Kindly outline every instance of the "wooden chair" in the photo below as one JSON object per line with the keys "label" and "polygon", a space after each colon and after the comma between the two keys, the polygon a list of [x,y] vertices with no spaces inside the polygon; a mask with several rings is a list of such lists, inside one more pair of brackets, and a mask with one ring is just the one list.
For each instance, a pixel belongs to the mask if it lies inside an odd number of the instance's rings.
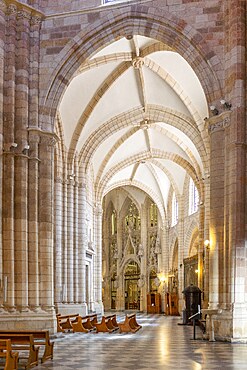
{"label": "wooden chair", "polygon": [[29,356],[23,356],[19,351],[19,359],[24,359],[26,360],[23,364],[26,370],[38,365],[38,360],[39,346],[35,346],[33,334],[7,333],[0,333],[0,340],[5,339],[10,339],[12,348],[14,350],[27,352]]}
{"label": "wooden chair", "polygon": [[14,352],[12,351],[11,340],[9,339],[0,339],[0,358],[4,358],[5,359],[5,363],[4,370],[17,370],[18,368],[18,352]]}
{"label": "wooden chair", "polygon": [[54,342],[50,342],[50,337],[49,330],[37,331],[27,330],[29,331],[2,331],[1,329],[0,334],[25,334],[29,335],[32,334],[34,339],[34,344],[37,345],[41,346],[45,346],[43,355],[41,359],[42,363],[49,359],[53,359],[53,352]]}
{"label": "wooden chair", "polygon": [[73,331],[73,328],[72,323],[76,323],[78,320],[79,314],[75,314],[65,315],[58,314],[56,315],[57,321],[57,332],[65,332],[66,330],[71,331],[69,330]]}
{"label": "wooden chair", "polygon": [[99,332],[106,332],[111,333],[118,329],[118,327],[116,328],[114,327],[112,322],[111,320],[111,316],[103,316],[101,322],[102,323],[95,323],[96,330],[97,334]]}
{"label": "wooden chair", "polygon": [[136,318],[136,313],[130,315],[126,315],[124,322],[120,323],[118,323],[118,328],[119,326],[120,333],[125,332],[130,332],[134,333],[138,331],[142,326],[137,323]]}
{"label": "wooden chair", "polygon": [[86,321],[84,322],[83,323],[84,328],[89,329],[87,330],[91,331],[95,329],[95,327],[94,323],[97,322],[97,314],[92,314],[88,315],[82,318],[83,319]]}

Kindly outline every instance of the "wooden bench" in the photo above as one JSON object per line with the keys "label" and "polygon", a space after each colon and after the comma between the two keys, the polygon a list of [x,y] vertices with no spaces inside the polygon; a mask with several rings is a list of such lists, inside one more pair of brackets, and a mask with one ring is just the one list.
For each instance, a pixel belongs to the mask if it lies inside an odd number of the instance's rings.
{"label": "wooden bench", "polygon": [[72,323],[73,331],[74,332],[82,332],[89,333],[87,332],[92,331],[95,329],[95,325],[93,324],[97,323],[97,314],[91,314],[93,315],[88,315],[83,317],[79,316],[78,317],[77,321]]}
{"label": "wooden bench", "polygon": [[5,339],[10,339],[12,348],[13,349],[18,351],[23,351],[28,352],[28,356],[26,357],[22,356],[20,352],[19,353],[19,359],[26,359],[27,361],[23,364],[25,369],[29,369],[34,366],[38,366],[38,360],[39,346],[35,346],[33,334],[7,333],[0,333],[0,340]]}
{"label": "wooden bench", "polygon": [[119,326],[120,333],[125,332],[130,332],[134,333],[138,331],[142,326],[137,323],[136,319],[136,315],[134,312],[133,314],[127,315],[126,316],[124,322],[120,323],[118,323],[118,328]]}
{"label": "wooden bench", "polygon": [[53,352],[54,342],[50,342],[50,337],[49,330],[35,331],[30,330],[26,331],[2,331],[1,329],[0,334],[25,334],[29,335],[32,334],[34,339],[34,344],[37,345],[41,346],[45,346],[43,355],[41,359],[42,363],[49,359],[53,359]]}
{"label": "wooden bench", "polygon": [[14,352],[12,351],[11,340],[9,339],[0,339],[0,358],[4,358],[5,359],[5,363],[4,370],[17,370],[18,368],[18,352]]}
{"label": "wooden bench", "polygon": [[56,315],[57,319],[57,332],[65,332],[66,330],[71,331],[69,330],[73,331],[73,328],[72,323],[74,323],[78,321],[79,314],[75,314],[65,315],[58,314]]}
{"label": "wooden bench", "polygon": [[106,332],[111,333],[117,330],[118,330],[118,326],[114,326],[113,321],[114,323],[114,318],[112,317],[115,317],[115,322],[116,320],[116,315],[111,315],[107,316],[103,316],[101,322],[102,323],[95,323],[96,330],[97,334],[99,332]]}

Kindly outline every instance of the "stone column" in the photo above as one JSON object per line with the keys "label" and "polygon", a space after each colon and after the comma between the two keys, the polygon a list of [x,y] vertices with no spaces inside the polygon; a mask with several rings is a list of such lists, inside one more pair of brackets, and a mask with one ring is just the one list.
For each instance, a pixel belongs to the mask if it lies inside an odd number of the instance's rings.
{"label": "stone column", "polygon": [[[123,278],[124,273],[123,270],[120,270],[120,267],[123,256],[122,250],[123,240],[123,231],[122,224],[123,220],[121,218],[121,214],[119,210],[118,209],[117,218],[117,243],[118,249],[117,270],[117,278],[116,282],[117,286],[116,299],[116,310],[124,310],[125,308],[125,296],[124,277]],[[111,284],[111,276],[109,276],[109,284]],[[111,285],[109,289],[111,293]],[[109,253],[109,249],[107,253],[108,255]]]}
{"label": "stone column", "polygon": [[210,210],[210,178],[208,173],[206,173],[206,177],[204,181],[204,187],[205,191],[204,204],[200,206],[204,207],[204,232],[203,236],[204,258],[204,263],[203,267],[204,271],[203,278],[203,288],[204,296],[203,307],[206,308],[208,307],[209,297],[209,252],[210,246],[208,247],[204,245],[204,241],[207,240],[211,241],[210,240],[209,232]]}
{"label": "stone column", "polygon": [[204,205],[202,204],[200,205],[199,206],[199,237],[198,256],[198,287],[203,291],[203,282],[204,264],[204,218],[205,214],[204,209]]}
{"label": "stone column", "polygon": [[218,116],[213,117],[208,120],[210,134],[211,138],[210,185],[210,243],[209,266],[209,304],[210,308],[217,308],[221,299],[223,293],[224,275],[224,252],[225,244],[224,225],[225,195],[224,189],[225,187],[225,168],[226,164],[225,157],[225,128],[230,125],[229,113],[223,113]]}
{"label": "stone column", "polygon": [[27,144],[28,134],[27,129],[28,123],[28,119],[29,73],[29,46],[30,24],[31,14],[27,11],[22,10],[17,12],[16,33],[17,37],[16,52],[16,65],[15,120],[15,137],[18,145],[17,152],[18,153],[15,157],[15,290],[16,306],[19,311],[27,311],[28,307],[28,218],[28,155]]}
{"label": "stone column", "polygon": [[10,310],[14,310],[15,302],[14,268],[13,270],[14,262],[14,156],[15,146],[12,145],[15,143],[14,127],[15,113],[15,54],[16,32],[16,22],[17,6],[10,4],[7,9],[6,36],[5,52],[6,54],[5,62],[4,99],[3,105],[4,109],[3,113],[4,117],[4,146],[3,169],[3,174],[4,178],[3,185],[3,210],[2,214],[3,220],[3,272],[4,290],[3,303]]}
{"label": "stone column", "polygon": [[161,228],[161,261],[162,265],[161,266],[161,271],[164,275],[163,288],[162,307],[162,311],[166,313],[166,306],[165,308],[166,302],[165,295],[168,291],[168,283],[169,263],[169,251],[168,226],[163,224]]}
{"label": "stone column", "polygon": [[38,259],[39,253],[38,222],[38,188],[39,166],[38,149],[40,138],[37,130],[39,125],[38,95],[38,90],[39,80],[38,76],[39,50],[39,39],[41,23],[41,18],[36,16],[31,16],[30,33],[30,47],[29,70],[29,114],[28,118],[29,124],[29,134],[28,143],[30,148],[27,152],[29,153],[28,182],[28,231],[28,265],[29,275],[28,279],[29,299],[29,307],[37,312],[39,305],[39,263]]}
{"label": "stone column", "polygon": [[67,188],[67,244],[67,291],[68,303],[73,303],[74,299],[74,290],[73,292],[74,284],[74,242],[73,238],[74,226],[74,178],[69,178]]}
{"label": "stone column", "polygon": [[246,35],[247,21],[246,16],[247,6],[246,1],[236,0],[229,0],[225,5],[226,16],[225,20],[226,36],[225,52],[226,58],[225,62],[226,68],[225,88],[226,94],[225,99],[228,99],[232,106],[231,125],[229,129],[230,133],[228,151],[229,149],[229,190],[228,194],[229,198],[229,244],[230,248],[229,253],[228,263],[231,267],[230,275],[231,277],[228,282],[228,291],[226,295],[227,308],[232,314],[233,321],[230,325],[233,339],[246,338],[247,328],[247,310],[246,297],[247,275],[246,238],[246,161]]}
{"label": "stone column", "polygon": [[40,235],[39,244],[40,281],[40,300],[42,307],[45,311],[49,311],[53,310],[54,297],[53,296],[54,284],[53,273],[54,275],[53,266],[53,225],[54,219],[53,215],[54,197],[54,150],[55,140],[53,136],[45,133],[41,136],[41,140],[39,154],[40,161],[39,172],[39,237]]}
{"label": "stone column", "polygon": [[28,241],[28,274],[29,306],[32,310],[36,311],[39,306],[39,239],[38,224],[39,226],[38,211],[38,194],[39,190],[38,186],[39,168],[39,160],[38,156],[39,148],[40,137],[38,131],[33,130],[29,130],[29,157],[28,180]]}
{"label": "stone column", "polygon": [[62,289],[62,302],[67,304],[68,300],[68,291],[67,287],[68,279],[68,261],[67,240],[67,226],[68,228],[67,219],[67,205],[68,201],[67,196],[67,189],[68,181],[66,180],[63,185],[63,228],[62,241],[63,239],[62,248],[62,270],[63,268],[62,275],[63,280]]}
{"label": "stone column", "polygon": [[63,241],[62,235],[63,221],[63,180],[59,177],[55,179],[55,223],[56,227],[55,228],[55,252],[54,257],[55,255],[55,266],[54,264],[55,272],[55,304],[61,303],[63,298],[62,296],[63,290],[62,272],[63,256],[63,247],[62,249]]}
{"label": "stone column", "polygon": [[78,185],[79,187],[78,181],[75,181],[74,192],[74,303],[78,303],[79,295],[78,282],[79,272],[78,274],[78,269],[79,261],[78,263],[79,255],[78,234],[78,230],[80,226],[78,223],[79,218],[78,217],[78,194],[79,196]]}
{"label": "stone column", "polygon": [[102,208],[100,204],[97,204],[94,209],[95,225],[95,249],[96,253],[95,258],[95,265],[94,272],[95,270],[94,283],[94,289],[95,295],[94,293],[95,301],[95,307],[97,312],[103,312],[102,293]]}
{"label": "stone column", "polygon": [[79,243],[78,248],[78,301],[82,306],[83,312],[87,313],[86,294],[86,253],[87,245],[86,212],[87,207],[86,200],[86,184],[82,182],[79,186],[78,213],[78,227],[79,225],[78,234]]}
{"label": "stone column", "polygon": [[142,205],[140,219],[141,217],[141,244],[143,252],[143,256],[140,256],[141,262],[140,281],[141,285],[140,306],[140,310],[145,312],[146,310],[147,312],[147,298],[149,283],[149,272],[147,264],[148,258],[147,251],[148,247],[147,232],[147,221],[148,223],[147,207],[144,205]]}
{"label": "stone column", "polygon": [[[0,113],[0,169],[0,189],[2,189],[3,163],[3,155],[2,157],[3,149],[3,119],[4,109],[3,102],[4,98],[3,94],[4,76],[4,60],[6,40],[5,37],[5,26],[6,28],[5,13],[7,8],[5,4],[1,1],[0,8]],[[2,254],[3,249],[2,242],[2,231],[3,233],[2,226],[2,196],[3,194],[1,190],[0,195],[0,272],[1,280],[3,275]],[[2,303],[2,296],[0,299],[0,306]]]}

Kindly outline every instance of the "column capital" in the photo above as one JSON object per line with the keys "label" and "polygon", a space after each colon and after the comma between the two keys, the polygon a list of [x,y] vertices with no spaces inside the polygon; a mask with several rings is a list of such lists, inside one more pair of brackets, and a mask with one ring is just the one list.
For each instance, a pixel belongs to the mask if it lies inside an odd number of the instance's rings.
{"label": "column capital", "polygon": [[230,115],[231,117],[231,111],[227,111],[215,116],[214,116],[206,120],[206,126],[210,135],[215,132],[217,131],[224,130],[225,128],[230,126],[231,122]]}
{"label": "column capital", "polygon": [[59,137],[54,133],[52,132],[44,131],[36,127],[30,127],[28,128],[29,136],[30,140],[32,140],[38,143],[42,144],[46,144],[47,146],[54,147],[57,142],[59,141]]}
{"label": "column capital", "polygon": [[94,208],[95,213],[97,216],[101,216],[103,213],[103,209],[101,204],[99,203],[95,203]]}
{"label": "column capital", "polygon": [[7,15],[9,15],[15,13],[22,17],[23,17],[24,12],[26,14],[30,14],[31,18],[28,19],[31,19],[37,17],[42,21],[45,17],[44,13],[32,7],[17,0],[4,0],[5,4],[4,5],[0,5]]}

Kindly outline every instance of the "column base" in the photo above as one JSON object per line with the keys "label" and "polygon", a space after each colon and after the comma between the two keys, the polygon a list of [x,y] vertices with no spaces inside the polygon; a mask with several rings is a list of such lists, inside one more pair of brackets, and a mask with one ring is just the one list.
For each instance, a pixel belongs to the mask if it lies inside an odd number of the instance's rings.
{"label": "column base", "polygon": [[[218,305],[218,309],[222,308],[222,312],[214,316],[214,329],[215,339],[221,341],[225,341],[243,343],[247,343],[247,304],[243,303],[236,303],[228,306],[232,308],[225,309],[226,305]],[[208,328],[207,333],[208,335]]]}
{"label": "column base", "polygon": [[55,304],[56,312],[62,314],[62,315],[77,314],[77,313],[81,316],[85,316],[88,314],[88,310],[87,305],[84,301],[84,303],[57,303]]}
{"label": "column base", "polygon": [[56,332],[56,322],[55,311],[49,313],[43,312],[36,313],[31,311],[25,312],[0,312],[0,330],[41,330],[49,330],[51,335]]}
{"label": "column base", "polygon": [[103,315],[104,313],[104,308],[102,300],[101,302],[95,302],[94,305],[94,311],[98,314]]}
{"label": "column base", "polygon": [[236,342],[247,343],[247,303],[236,303],[234,304],[233,305],[233,314],[232,331],[232,335],[231,342]]}

